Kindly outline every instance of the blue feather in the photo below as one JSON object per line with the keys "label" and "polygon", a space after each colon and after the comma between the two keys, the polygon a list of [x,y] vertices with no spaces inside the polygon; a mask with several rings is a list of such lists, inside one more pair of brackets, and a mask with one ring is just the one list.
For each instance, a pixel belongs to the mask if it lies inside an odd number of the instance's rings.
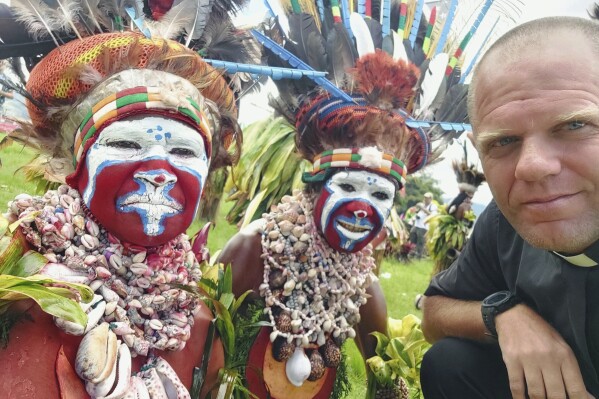
{"label": "blue feather", "polygon": [[417,8],[416,8],[413,21],[412,26],[409,37],[409,41],[412,48],[414,48],[415,42],[418,32],[421,21],[422,14],[423,12],[424,0],[418,0]]}
{"label": "blue feather", "polygon": [[357,6],[357,10],[359,14],[363,17],[365,16],[366,6],[366,0],[358,0]]}
{"label": "blue feather", "polygon": [[448,36],[457,8],[458,4],[458,0],[452,0],[450,4],[448,14],[445,20],[443,29],[436,47],[435,54],[436,55],[442,52]]}
{"label": "blue feather", "polygon": [[407,119],[405,123],[408,127],[415,128],[429,128],[433,125],[438,125],[445,131],[458,131],[456,132],[465,131],[472,131],[472,127],[470,124],[462,123],[423,120]]}
{"label": "blue feather", "polygon": [[325,77],[327,73],[325,72],[313,71],[291,68],[271,67],[262,65],[248,64],[243,64],[225,61],[209,59],[204,59],[204,61],[218,69],[224,69],[228,74],[241,73],[248,73],[253,75],[268,76],[274,80],[285,79],[299,79],[303,77],[316,78],[321,77]]}
{"label": "blue feather", "polygon": [[473,23],[470,29],[470,32],[473,36],[476,31],[489,10],[494,0],[486,0],[483,6],[476,19]]}
{"label": "blue feather", "polygon": [[323,0],[316,0],[316,2],[320,18],[320,21],[324,23],[325,19],[324,6]]}
{"label": "blue feather", "polygon": [[391,0],[381,0],[383,1],[382,10],[382,18],[381,22],[382,26],[383,37],[386,37],[390,32],[390,22],[391,4]]}
{"label": "blue feather", "polygon": [[138,18],[136,18],[136,12],[133,6],[126,6],[125,9],[131,20],[144,35],[147,38],[151,38],[151,34],[148,28],[144,26],[144,17],[142,16]]}
{"label": "blue feather", "polygon": [[341,11],[343,24],[345,27],[351,39],[353,39],[354,36],[351,30],[350,23],[350,15],[351,13],[349,9],[348,0],[341,0]]}
{"label": "blue feather", "polygon": [[462,72],[459,83],[464,83],[464,82],[466,78],[469,74],[476,63],[491,35],[500,19],[498,16],[493,26],[488,32],[485,38],[479,48],[477,52],[464,72]]}
{"label": "blue feather", "polygon": [[[260,32],[256,30],[251,30],[252,33],[261,44],[270,50],[282,59],[288,62],[292,66],[298,69],[309,71],[314,71],[314,69],[300,59]],[[337,98],[341,98],[349,102],[354,102],[351,96],[340,89],[327,79],[323,77],[308,77],[318,85],[322,87],[332,95]]]}
{"label": "blue feather", "polygon": [[264,4],[266,7],[271,17],[276,18],[277,16],[277,15],[272,8],[268,0],[264,0]]}

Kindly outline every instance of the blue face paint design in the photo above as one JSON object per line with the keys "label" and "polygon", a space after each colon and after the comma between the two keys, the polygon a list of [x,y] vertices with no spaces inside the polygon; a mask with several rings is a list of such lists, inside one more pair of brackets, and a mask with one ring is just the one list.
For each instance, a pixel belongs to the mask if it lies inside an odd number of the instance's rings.
{"label": "blue face paint design", "polygon": [[[352,251],[356,245],[371,237],[371,231],[376,228],[382,228],[385,218],[376,205],[364,198],[345,198],[336,202],[327,217],[324,228],[332,223],[334,230],[338,235],[340,240],[340,247],[348,251]],[[376,226],[368,220],[354,216],[340,215],[336,217],[333,216],[340,208],[353,201],[359,201],[371,206],[371,208],[375,210],[375,215],[369,216],[369,219],[376,218],[379,226]],[[340,222],[344,222],[357,228],[364,228],[364,231],[371,230],[358,239],[355,239],[347,236],[345,232],[339,228]],[[328,185],[325,185],[325,190],[331,194],[333,192]]]}
{"label": "blue face paint design", "polygon": [[[91,202],[95,194],[97,182],[96,177],[102,174],[104,169],[111,166],[119,164],[128,163],[128,161],[118,160],[103,161],[97,168],[83,194],[83,200],[87,207],[91,208]],[[183,170],[192,175],[196,178],[200,187],[203,187],[203,176],[199,174],[196,170],[178,165],[173,165],[169,158],[163,157],[156,156],[143,159],[146,161],[157,160],[163,160],[167,162],[177,169]],[[127,194],[117,199],[117,210],[121,210],[124,212],[136,212],[136,207],[130,207],[122,208],[123,200],[133,194],[139,194],[148,188],[142,183],[138,179],[134,179],[140,187],[137,191]],[[144,231],[149,235],[148,231],[152,230],[148,224],[147,211],[139,210],[139,214],[144,226]],[[179,213],[180,211],[176,213],[166,215],[159,220],[158,236],[164,229],[164,222],[167,218]],[[173,188],[174,184],[170,184],[165,193],[167,200],[174,201],[167,193]],[[196,215],[199,208],[200,200],[195,204],[194,215]],[[89,161],[86,157],[86,163]],[[167,172],[163,170],[164,174]]]}
{"label": "blue face paint design", "polygon": [[[161,141],[164,137],[165,140],[171,139],[172,135],[170,132],[166,132],[163,134],[156,133],[153,138],[157,141]],[[156,131],[161,132],[163,131],[163,127],[159,125],[158,124],[155,128],[151,128],[146,131],[148,134],[152,134]]]}
{"label": "blue face paint design", "polygon": [[[161,234],[164,230],[164,223],[167,218],[180,214],[182,211],[182,206],[168,194],[176,183],[176,177],[163,169],[138,172],[133,180],[139,185],[138,190],[127,194],[117,199],[117,208],[126,213],[131,212],[137,213],[141,219],[145,234],[149,236],[156,236]],[[159,176],[165,178],[166,182],[158,186],[152,183],[152,179]]]}

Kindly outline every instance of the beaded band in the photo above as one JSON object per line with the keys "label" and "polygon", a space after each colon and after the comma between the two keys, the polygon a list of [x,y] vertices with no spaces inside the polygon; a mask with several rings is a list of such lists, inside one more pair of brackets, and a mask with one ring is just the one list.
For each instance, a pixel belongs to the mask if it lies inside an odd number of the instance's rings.
{"label": "beaded band", "polygon": [[302,180],[307,183],[320,182],[326,180],[329,170],[333,168],[344,168],[368,170],[380,174],[387,175],[396,180],[399,184],[400,188],[405,184],[405,178],[407,174],[407,169],[402,161],[389,154],[384,153],[373,147],[367,147],[365,148],[340,148],[326,151],[318,155],[314,158],[313,167],[313,171],[304,173]]}
{"label": "beaded band", "polygon": [[178,114],[178,119],[183,119],[191,123],[204,138],[208,155],[210,156],[211,145],[211,132],[205,116],[197,103],[189,97],[183,98],[176,96],[173,102],[173,95],[167,96],[164,88],[139,86],[115,93],[105,98],[92,107],[81,123],[75,135],[74,154],[74,165],[76,166],[85,152],[86,144],[91,138],[95,138],[99,133],[104,125],[116,119],[133,114],[150,112],[166,114],[171,113]]}

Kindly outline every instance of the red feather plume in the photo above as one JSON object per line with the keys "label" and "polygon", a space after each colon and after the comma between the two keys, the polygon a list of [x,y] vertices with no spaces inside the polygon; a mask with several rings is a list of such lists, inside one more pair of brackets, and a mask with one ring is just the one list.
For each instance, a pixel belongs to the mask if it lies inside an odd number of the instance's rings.
{"label": "red feather plume", "polygon": [[387,53],[377,49],[375,53],[371,53],[363,56],[358,59],[355,67],[350,71],[356,81],[359,90],[366,98],[370,103],[382,109],[389,110],[399,108],[405,108],[414,94],[414,88],[418,81],[420,73],[419,69],[415,65],[408,63],[403,60],[395,60]]}

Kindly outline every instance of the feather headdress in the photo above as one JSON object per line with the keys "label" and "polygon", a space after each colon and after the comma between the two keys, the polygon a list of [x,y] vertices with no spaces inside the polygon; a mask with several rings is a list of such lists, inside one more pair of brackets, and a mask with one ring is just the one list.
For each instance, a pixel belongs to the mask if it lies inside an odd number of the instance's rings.
{"label": "feather headdress", "polygon": [[[257,61],[260,57],[252,49],[253,38],[246,32],[239,31],[232,26],[230,14],[243,4],[238,0],[151,0],[145,3],[140,0],[57,0],[51,3],[44,0],[13,0],[14,19],[26,26],[32,39],[50,37],[57,47],[44,57],[31,72],[27,87],[28,99],[27,103],[32,125],[22,124],[22,129],[11,136],[49,155],[45,177],[62,180],[77,168],[77,162],[89,147],[105,123],[135,114],[167,114],[191,125],[200,131],[212,156],[211,168],[229,164],[237,158],[226,149],[234,141],[240,142],[241,136],[236,120],[237,113],[235,93],[231,86],[235,78],[215,69],[203,60],[199,53],[221,60],[237,62]],[[106,104],[115,109],[104,115]]]}
{"label": "feather headdress", "polygon": [[[340,148],[365,147],[373,146],[404,164],[403,172],[413,173],[437,159],[448,143],[469,128],[466,112],[467,85],[460,83],[460,72],[466,46],[493,5],[494,0],[486,0],[476,9],[467,10],[472,17],[469,23],[453,24],[459,20],[456,0],[446,1],[426,12],[423,0],[281,0],[285,14],[275,16],[264,24],[264,34],[255,34],[266,50],[269,65],[328,71],[328,76],[297,81],[276,81],[281,96],[272,105],[295,124],[297,131],[297,146],[305,158],[313,162],[317,161],[326,153]],[[288,32],[280,27],[289,25]],[[279,24],[283,18],[289,23]],[[320,173],[316,162],[315,173]]]}

